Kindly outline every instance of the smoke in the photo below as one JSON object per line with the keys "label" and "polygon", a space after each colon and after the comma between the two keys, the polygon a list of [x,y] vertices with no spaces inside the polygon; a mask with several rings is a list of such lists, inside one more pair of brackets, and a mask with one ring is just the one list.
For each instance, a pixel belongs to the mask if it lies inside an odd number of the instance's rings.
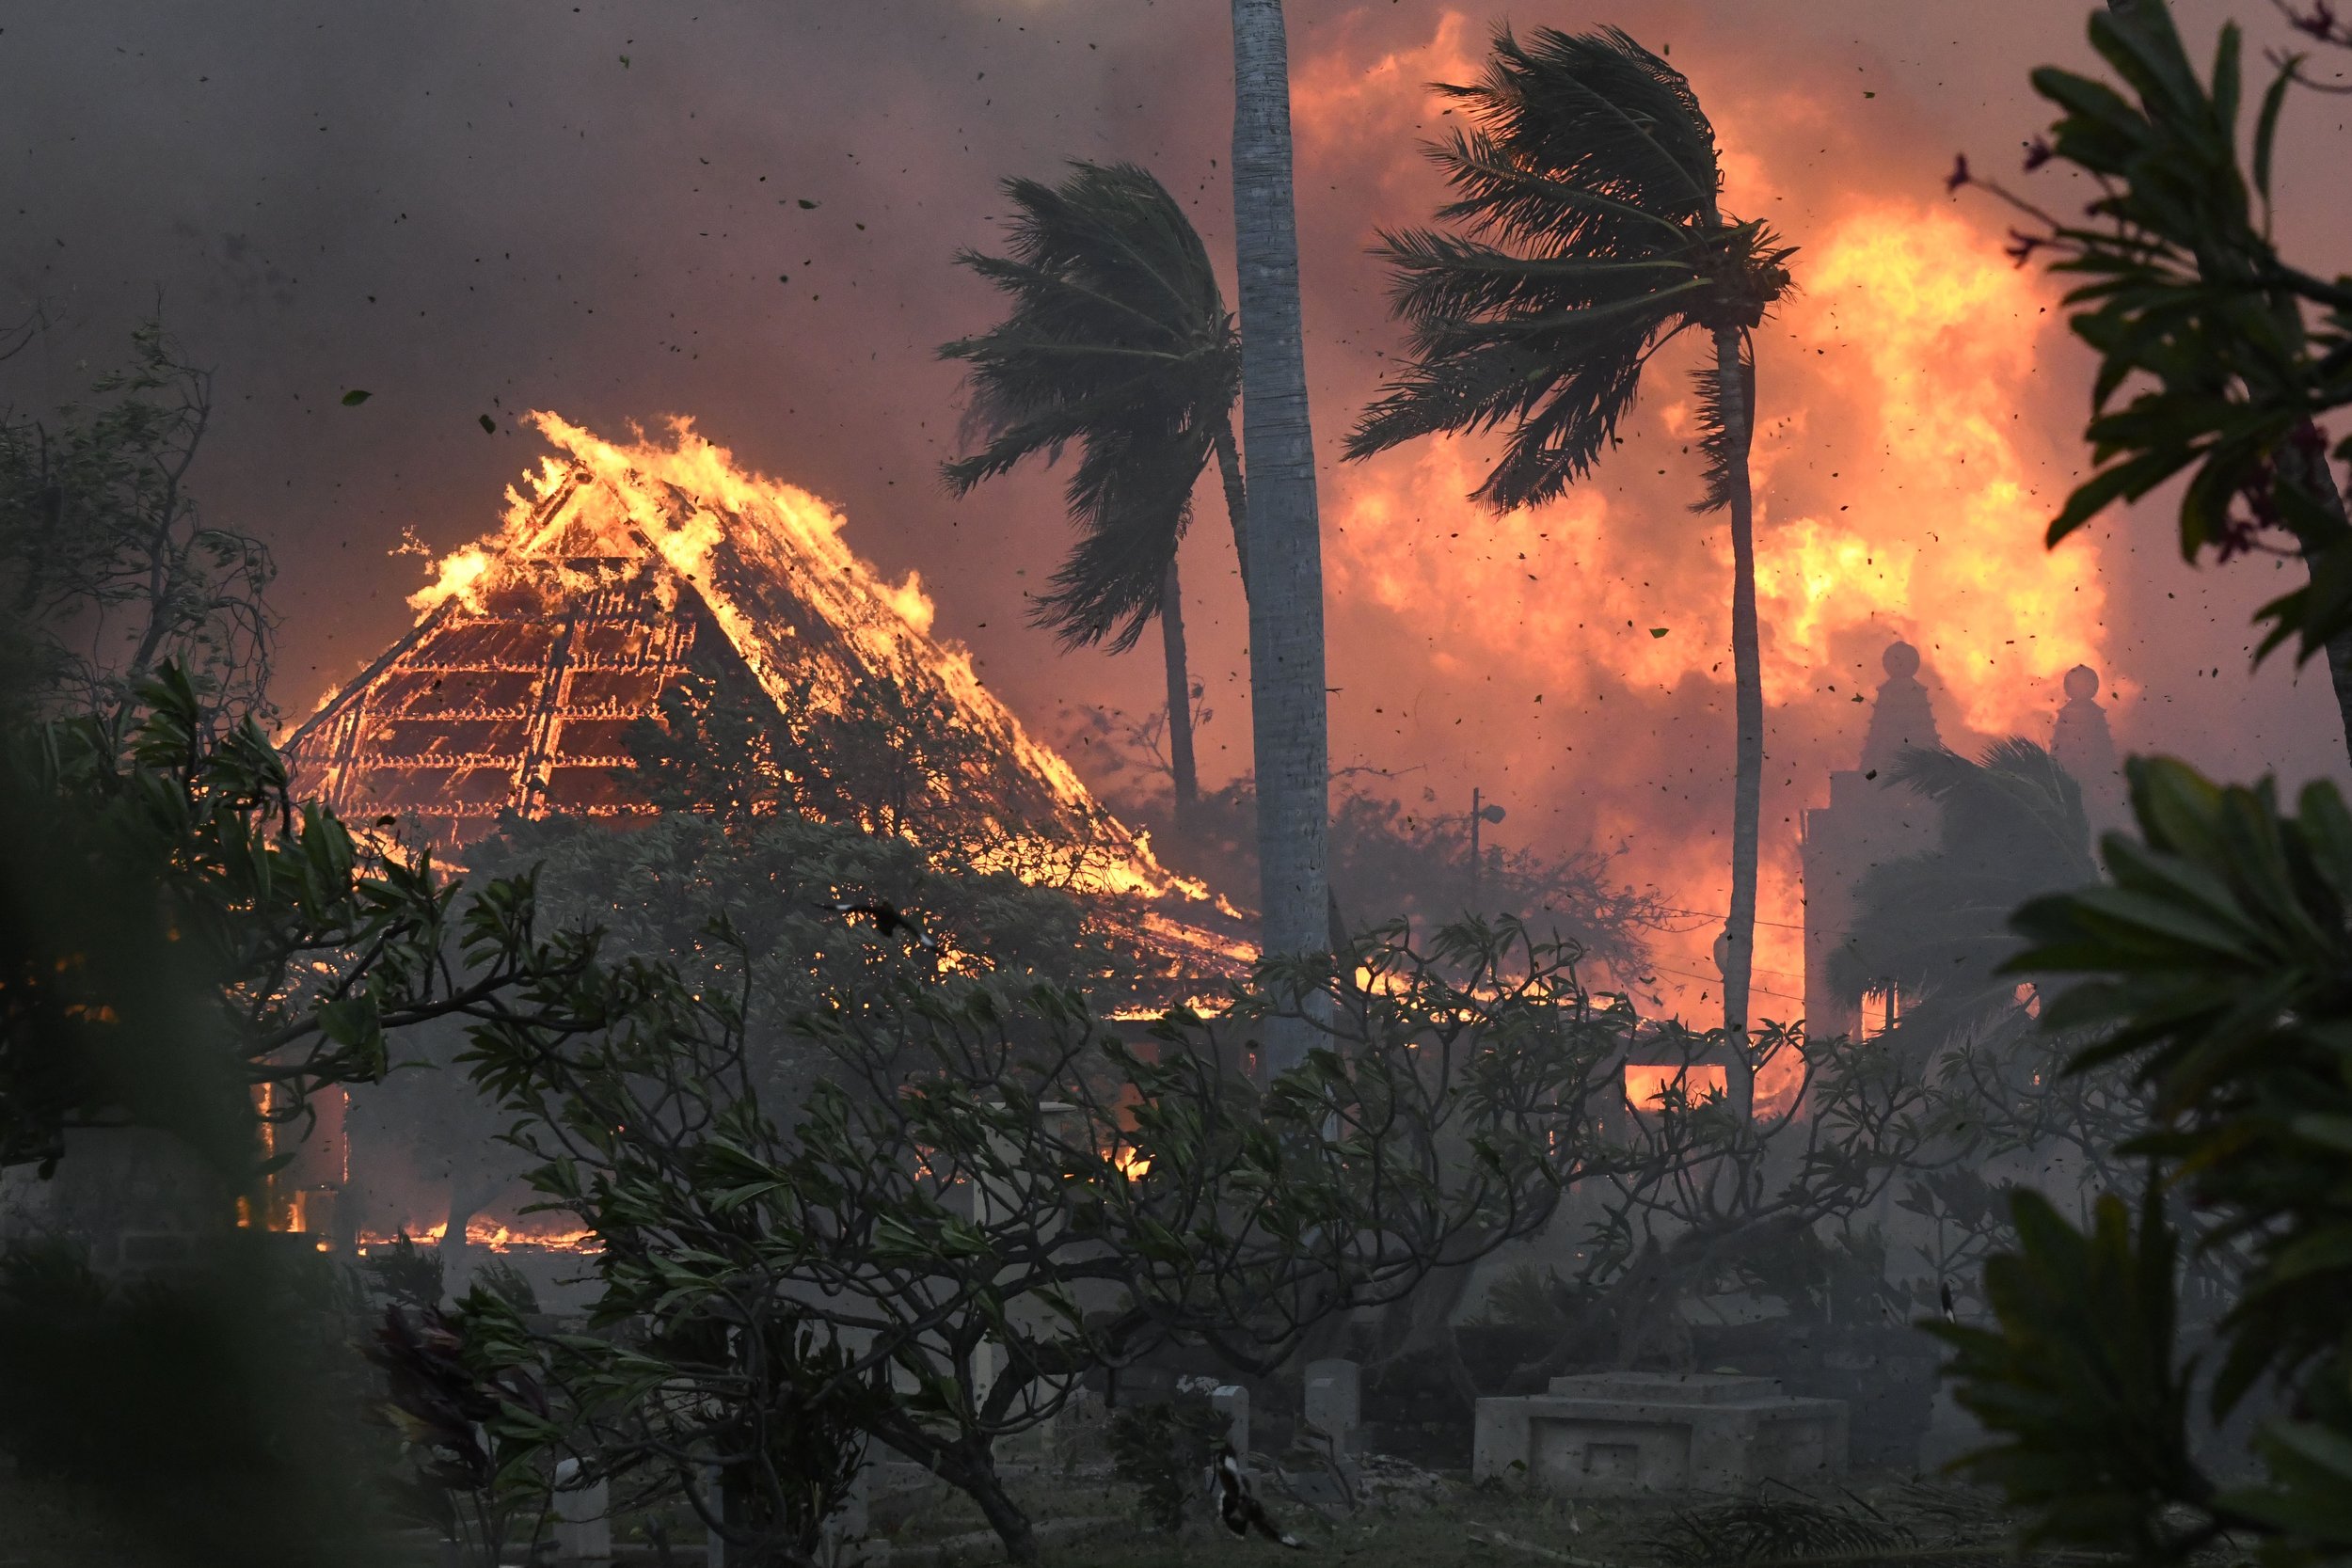
{"label": "smoke", "polygon": [[[983,680],[1038,726],[1075,702],[1147,710],[1161,688],[1151,656],[1057,655],[1025,612],[1063,538],[1057,474],[1025,474],[952,503],[933,477],[955,445],[956,375],[934,347],[989,321],[994,303],[948,256],[996,238],[996,181],[1081,157],[1144,161],[1191,207],[1215,254],[1230,254],[1230,52],[1218,5],[868,0],[852,7],[568,3],[451,10],[246,3],[202,11],[149,1],[12,16],[4,38],[1,284],[57,326],[0,376],[19,407],[57,403],[119,356],[128,322],[156,304],[217,377],[218,414],[199,486],[213,512],[272,538],[284,569],[280,705],[297,715],[405,627],[418,563],[388,557],[409,529],[437,556],[493,527],[504,487],[541,455],[521,413],[541,406],[612,433],[682,413],[753,466],[842,508],[850,545],[895,581],[917,570]],[[2043,555],[2039,524],[2077,462],[2088,367],[2062,334],[2048,281],[2008,268],[1999,211],[1939,182],[1961,147],[1989,169],[2047,119],[2024,86],[2032,64],[2085,59],[2078,16],[2028,7],[1991,25],[1895,1],[1513,8],[1521,25],[1624,22],[1690,72],[1719,127],[1731,209],[1769,219],[1795,245],[1801,293],[1760,336],[1759,502],[1771,702],[1763,1011],[1792,1011],[1795,833],[1829,767],[1851,765],[1887,639],[1922,646],[1947,741],[2043,730],[2059,670],[2085,658],[2106,673],[2119,736],[2232,772],[2344,770],[2324,682],[2277,666],[2246,683],[2246,610],[2279,585],[2264,566],[2187,574],[2155,514]],[[1291,0],[1303,267],[1330,573],[1334,760],[1386,768],[1453,811],[1477,784],[1509,809],[1503,842],[1623,851],[1623,873],[1695,912],[1693,933],[1661,959],[1670,999],[1701,1013],[1729,825],[1728,570],[1720,522],[1693,515],[1687,357],[1661,357],[1628,440],[1588,486],[1543,512],[1496,520],[1461,499],[1482,472],[1477,443],[1432,444],[1344,467],[1335,447],[1397,346],[1368,246],[1376,227],[1427,221],[1437,188],[1413,145],[1441,123],[1422,85],[1474,71],[1493,15],[1438,0]],[[1196,664],[1217,715],[1200,738],[1211,781],[1247,767],[1246,627],[1218,497],[1208,487],[1184,565]],[[2285,191],[2326,192],[2340,136],[2299,108],[2281,149]],[[2292,206],[2286,232],[2325,267],[2352,250],[2352,217],[2316,200]],[[2193,36],[2223,12],[2217,0],[2183,8]]]}

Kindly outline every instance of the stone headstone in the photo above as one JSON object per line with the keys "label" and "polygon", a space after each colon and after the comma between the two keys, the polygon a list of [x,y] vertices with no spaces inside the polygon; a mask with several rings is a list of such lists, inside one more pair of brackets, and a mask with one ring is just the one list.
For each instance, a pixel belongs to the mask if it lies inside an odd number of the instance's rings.
{"label": "stone headstone", "polygon": [[1228,1421],[1228,1439],[1237,1453],[1246,1459],[1250,1451],[1250,1428],[1248,1393],[1246,1387],[1236,1385],[1224,1385],[1214,1387],[1209,1394],[1211,1404]]}
{"label": "stone headstone", "polygon": [[554,1544],[557,1561],[564,1564],[609,1563],[613,1556],[608,1484],[600,1480],[589,1485],[561,1488],[554,1493]]}
{"label": "stone headstone", "polygon": [[[710,1529],[707,1535],[706,1551],[707,1568],[725,1568],[728,1554],[723,1537],[715,1529]],[[715,1513],[722,1506],[721,1473],[717,1466],[705,1466],[703,1483],[707,1505]]]}
{"label": "stone headstone", "polygon": [[1547,1394],[1477,1401],[1473,1477],[1519,1478],[1539,1490],[1572,1497],[1743,1491],[1770,1482],[1803,1483],[1843,1473],[1848,1467],[1849,1409],[1844,1401],[1787,1397],[1772,1379],[1735,1375],[1616,1372],[1554,1379]]}
{"label": "stone headstone", "polygon": [[1334,1440],[1343,1452],[1352,1450],[1358,1443],[1360,1425],[1360,1370],[1354,1361],[1335,1358],[1310,1362],[1305,1369],[1304,1418],[1307,1423]]}

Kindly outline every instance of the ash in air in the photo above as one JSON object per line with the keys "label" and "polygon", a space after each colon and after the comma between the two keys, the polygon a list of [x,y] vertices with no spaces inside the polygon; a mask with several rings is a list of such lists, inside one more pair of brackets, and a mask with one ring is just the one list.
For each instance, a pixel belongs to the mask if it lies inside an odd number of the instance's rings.
{"label": "ash in air", "polygon": [[1294,1549],[1404,1565],[1494,1558],[1616,1568],[1947,1559],[2329,1561],[2344,1551],[2343,971],[2352,961],[2351,646],[2340,224],[2303,196],[2341,162],[2309,106],[2352,34],[2324,5],[2182,29],[2165,0],[1978,29],[1767,0],[1728,14],[1471,15],[1431,0],[1244,0],[1205,8],[890,0],[834,9],[595,3],[529,13],[30,16],[0,27],[13,226],[0,261],[0,1512],[30,1562],[575,1564],[1188,1563]]}

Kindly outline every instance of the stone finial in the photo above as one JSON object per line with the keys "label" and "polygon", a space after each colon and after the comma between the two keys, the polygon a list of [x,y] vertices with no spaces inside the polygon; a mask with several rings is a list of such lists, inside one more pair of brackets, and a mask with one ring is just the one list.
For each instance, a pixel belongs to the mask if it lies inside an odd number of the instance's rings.
{"label": "stone finial", "polygon": [[1933,749],[1942,745],[1929,694],[1915,676],[1922,663],[1919,652],[1906,641],[1895,641],[1883,653],[1882,662],[1888,677],[1880,688],[1863,746],[1862,766],[1865,770],[1887,770],[1905,749]]}
{"label": "stone finial", "polygon": [[2052,757],[2083,788],[2086,807],[2095,828],[2121,820],[2125,794],[2118,755],[2106,713],[2095,698],[2102,683],[2098,673],[2086,665],[2077,665],[2066,673],[2062,684],[2068,699],[2058,713],[2049,748]]}

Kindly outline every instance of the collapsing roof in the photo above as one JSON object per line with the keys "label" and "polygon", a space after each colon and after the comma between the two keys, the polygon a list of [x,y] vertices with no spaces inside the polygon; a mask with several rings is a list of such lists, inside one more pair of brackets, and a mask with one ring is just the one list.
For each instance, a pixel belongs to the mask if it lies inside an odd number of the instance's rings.
{"label": "collapsing roof", "polygon": [[[1208,914],[1216,903],[1204,888],[1160,866],[1147,842],[1103,809],[1061,756],[1037,742],[977,678],[968,652],[930,636],[931,608],[914,577],[894,587],[847,548],[841,515],[810,493],[737,470],[727,454],[677,420],[671,445],[615,445],[545,412],[533,420],[558,451],[508,497],[501,529],[441,561],[437,582],[410,600],[421,615],[412,629],[301,724],[286,748],[302,782],[349,820],[389,815],[416,820],[444,852],[485,836],[502,813],[640,817],[657,809],[632,778],[629,727],[655,714],[664,694],[700,679],[760,693],[785,726],[882,692],[877,711],[919,714],[959,735],[951,776],[927,775],[920,784],[978,821],[991,863],[1086,894],[1131,895]],[[858,798],[857,758],[840,758],[840,794]],[[1209,940],[1231,968],[1233,942]]]}

